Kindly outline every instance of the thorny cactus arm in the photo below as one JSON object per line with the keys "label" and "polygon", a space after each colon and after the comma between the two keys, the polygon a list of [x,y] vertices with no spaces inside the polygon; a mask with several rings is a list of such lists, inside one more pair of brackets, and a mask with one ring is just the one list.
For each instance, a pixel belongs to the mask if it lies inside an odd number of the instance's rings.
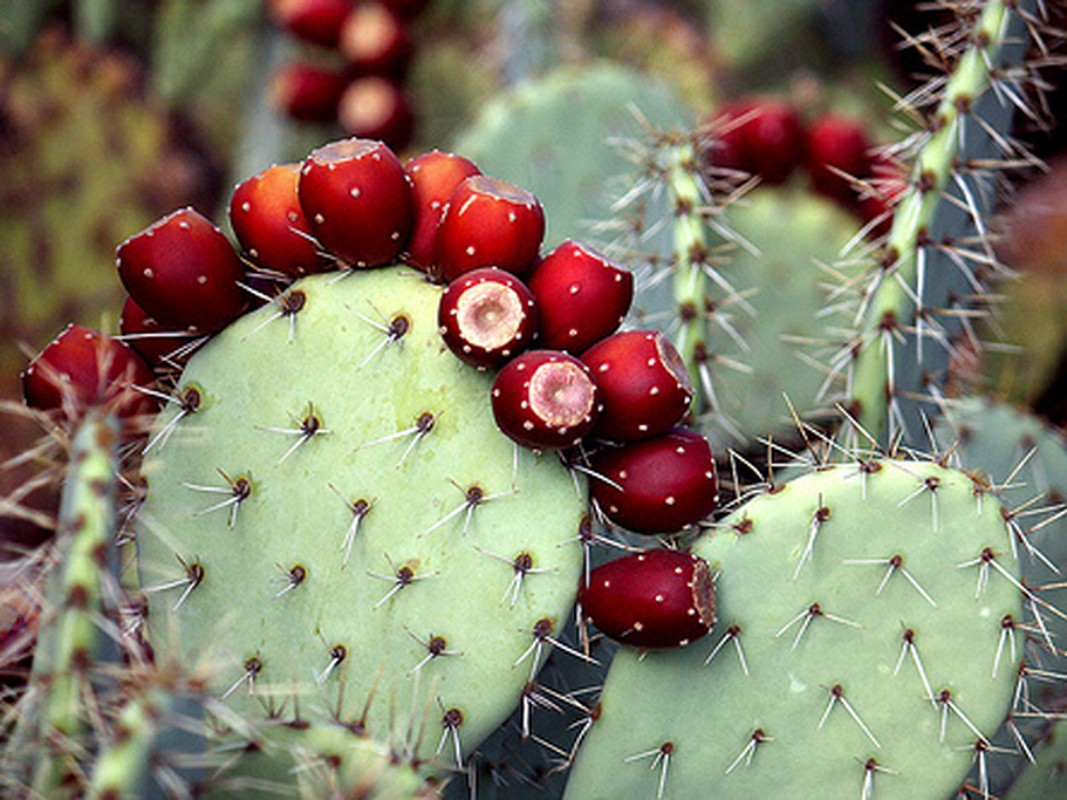
{"label": "thorny cactus arm", "polygon": [[40,709],[36,739],[45,745],[26,753],[33,763],[32,786],[40,796],[63,796],[70,788],[69,777],[80,769],[77,759],[91,723],[91,697],[90,672],[105,648],[117,646],[112,633],[102,630],[113,625],[118,595],[118,551],[114,548],[116,488],[116,448],[119,435],[113,418],[90,415],[75,436],[62,502],[56,547],[58,564],[50,582],[46,614],[35,654],[29,699],[39,694]]}
{"label": "thorny cactus arm", "polygon": [[103,800],[107,798],[134,798],[143,795],[146,774],[151,768],[150,761],[161,721],[170,708],[172,697],[165,692],[157,690],[149,690],[131,698],[121,712],[116,722],[111,742],[102,748],[96,760],[89,785],[88,797],[92,800]]}
{"label": "thorny cactus arm", "polygon": [[992,249],[985,217],[989,213],[995,170],[1017,165],[1025,158],[1003,133],[1017,104],[1025,112],[1022,90],[1027,68],[1009,66],[1019,60],[1031,38],[1021,34],[1040,35],[1031,11],[1038,3],[997,2],[963,4],[959,33],[927,43],[952,70],[939,91],[940,80],[923,87],[900,103],[908,108],[938,101],[926,128],[906,149],[918,148],[910,183],[899,203],[883,254],[864,282],[857,317],[860,325],[854,339],[834,358],[833,369],[847,374],[848,406],[862,427],[883,444],[903,437],[905,442],[919,443],[923,430],[920,416],[939,400],[949,366],[963,336],[968,346],[980,346],[969,320],[983,311],[989,279],[1003,270]]}
{"label": "thorny cactus arm", "polygon": [[714,326],[720,327],[743,355],[748,346],[737,332],[724,308],[734,304],[751,314],[751,308],[728,278],[715,265],[716,251],[731,248],[739,239],[728,225],[721,211],[749,188],[751,184],[740,184],[740,173],[710,174],[700,164],[700,147],[695,137],[661,136],[644,156],[646,169],[655,183],[664,187],[668,200],[672,234],[670,260],[649,278],[649,288],[670,275],[674,307],[672,317],[678,325],[673,339],[689,370],[694,389],[693,409],[698,414],[719,411],[712,375],[712,364],[722,361],[743,370],[744,366],[713,350],[708,334]]}

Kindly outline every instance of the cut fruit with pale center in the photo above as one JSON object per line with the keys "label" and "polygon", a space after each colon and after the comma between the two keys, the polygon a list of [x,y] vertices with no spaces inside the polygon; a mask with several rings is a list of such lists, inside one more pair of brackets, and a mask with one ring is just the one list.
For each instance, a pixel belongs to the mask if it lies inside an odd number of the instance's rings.
{"label": "cut fruit with pale center", "polygon": [[520,299],[513,289],[493,281],[475,285],[464,291],[458,301],[457,320],[462,338],[472,346],[489,351],[499,350],[515,340],[525,317]]}
{"label": "cut fruit with pale center", "polygon": [[564,362],[549,362],[538,367],[531,378],[529,394],[531,411],[539,418],[552,427],[570,428],[586,420],[592,411],[595,398],[595,384],[578,365]]}

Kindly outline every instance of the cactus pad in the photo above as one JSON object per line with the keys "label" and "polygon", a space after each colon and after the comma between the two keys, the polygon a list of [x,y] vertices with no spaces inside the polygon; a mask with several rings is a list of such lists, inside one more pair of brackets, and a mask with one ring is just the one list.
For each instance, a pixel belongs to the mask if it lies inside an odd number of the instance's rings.
{"label": "cactus pad", "polygon": [[1000,505],[965,474],[927,463],[878,460],[814,472],[748,503],[693,549],[719,571],[717,583],[718,621],[708,637],[682,650],[645,655],[624,647],[614,661],[601,700],[600,714],[580,752],[567,789],[569,797],[788,797],[942,798],[958,788],[974,761],[981,759],[1010,702],[1022,645],[1022,598]]}
{"label": "cactus pad", "polygon": [[217,693],[244,715],[297,712],[304,694],[326,702],[333,718],[358,725],[382,743],[409,730],[421,743],[415,754],[453,763],[506,718],[567,617],[581,568],[581,547],[571,543],[587,507],[584,493],[554,456],[520,452],[495,428],[489,402],[490,377],[459,362],[444,348],[435,322],[440,291],[415,274],[386,269],[309,277],[290,288],[284,297],[242,318],[210,342],[188,365],[177,391],[187,401],[164,412],[142,469],[150,489],[139,514],[138,553],[143,586],[150,596],[149,633],[156,649],[179,647],[207,658],[218,668]]}

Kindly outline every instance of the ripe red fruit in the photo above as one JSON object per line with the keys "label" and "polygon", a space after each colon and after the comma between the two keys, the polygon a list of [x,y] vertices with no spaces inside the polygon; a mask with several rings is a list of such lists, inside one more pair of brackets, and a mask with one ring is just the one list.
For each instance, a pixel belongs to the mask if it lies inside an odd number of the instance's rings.
{"label": "ripe red fruit", "polygon": [[865,179],[871,188],[862,192],[859,198],[857,211],[862,220],[870,226],[870,237],[877,237],[887,234],[891,228],[894,207],[908,187],[908,177],[902,165],[886,157],[877,155],[872,158],[871,174]]}
{"label": "ripe red fruit", "polygon": [[498,367],[529,346],[536,333],[538,310],[533,295],[524,283],[513,274],[493,267],[470,271],[448,285],[440,300],[438,319],[441,334],[447,346],[461,360],[481,369]]}
{"label": "ripe red fruit", "polygon": [[538,450],[560,449],[574,445],[593,428],[599,410],[598,390],[586,366],[576,358],[560,351],[535,350],[523,353],[505,365],[498,374],[491,392],[492,409],[498,426],[502,432],[521,445]]}
{"label": "ripe red fruit", "polygon": [[352,138],[331,143],[313,151],[304,162],[298,187],[298,196],[309,225],[323,248],[355,267],[377,266],[394,262],[405,247],[413,224],[412,198],[408,181],[401,164],[391,149],[380,141]]}
{"label": "ripe red fruit", "polygon": [[241,314],[246,302],[244,293],[238,284],[245,271],[233,247],[217,227],[189,206],[164,217],[120,245],[117,250],[118,272],[127,292],[144,311],[168,328],[180,330],[192,326],[201,334],[218,331]]}
{"label": "ripe red fruit", "polygon": [[618,328],[630,308],[634,291],[633,276],[631,272],[605,256],[579,243],[566,240],[542,259],[530,274],[529,285],[542,311],[539,331],[542,347],[579,353]]}
{"label": "ripe red fruit", "polygon": [[342,129],[354,136],[365,139],[378,139],[395,150],[402,150],[410,144],[414,131],[415,117],[408,97],[394,79],[375,76],[354,79],[346,87],[340,98],[337,111],[338,121]]}
{"label": "ripe red fruit", "polygon": [[440,277],[449,282],[464,273],[480,267],[495,266],[520,275],[536,260],[545,230],[545,219],[542,206],[533,194],[510,183],[483,175],[467,177],[452,194],[439,224],[436,243],[436,269]]}
{"label": "ripe red fruit", "polygon": [[428,4],[429,0],[382,0],[382,4],[399,16],[406,19],[411,19],[417,16],[425,9]]}
{"label": "ripe red fruit", "polygon": [[707,562],[693,554],[671,550],[652,550],[618,558],[594,569],[589,576],[589,583],[579,589],[579,603],[584,614],[607,636],[624,644],[645,648],[667,648],[684,646],[708,633],[715,620],[715,606],[713,576]]}
{"label": "ripe red fruit", "polygon": [[580,357],[590,368],[601,392],[602,410],[593,433],[600,438],[620,440],[642,439],[662,432],[680,422],[687,412],[692,396],[692,386],[687,368],[681,356],[667,337],[658,331],[632,330],[613,334],[594,345]]}
{"label": "ripe red fruit", "polygon": [[124,342],[136,352],[150,365],[168,364],[179,366],[184,360],[181,353],[195,341],[197,334],[190,332],[167,331],[153,318],[146,314],[131,297],[127,297],[122,308],[119,323]]}
{"label": "ripe red fruit", "polygon": [[710,514],[718,505],[718,482],[713,455],[707,439],[689,428],[676,427],[654,437],[603,450],[590,459],[591,470],[605,479],[591,481],[591,496],[609,520],[622,527],[638,533],[656,533],[677,531],[695,524]]}
{"label": "ripe red fruit", "polygon": [[404,22],[384,4],[379,2],[366,1],[358,4],[352,9],[341,28],[338,47],[341,53],[350,63],[357,74],[388,76],[399,80],[403,78],[409,66],[414,50],[412,39]]}
{"label": "ripe red fruit", "polygon": [[239,184],[234,190],[229,207],[230,221],[237,238],[250,259],[261,267],[295,277],[300,275],[325,271],[332,267],[332,263],[320,253],[303,212],[297,193],[300,171],[299,164],[281,164],[272,166]]}
{"label": "ripe red fruit", "polygon": [[280,67],[272,77],[269,91],[270,103],[277,112],[295,121],[314,123],[333,123],[337,118],[339,102],[348,83],[348,77],[339,72],[311,64],[293,62]]}
{"label": "ripe red fruit", "polygon": [[759,98],[752,98],[725,105],[717,116],[716,126],[722,131],[719,138],[712,146],[708,159],[715,165],[744,171],[761,177],[765,183],[776,184],[784,183],[802,162],[804,154],[804,131],[796,110],[786,102]]}
{"label": "ripe red fruit", "polygon": [[415,223],[406,258],[408,264],[429,272],[433,266],[437,228],[449,198],[461,182],[469,176],[481,174],[477,166],[470,160],[461,156],[435,150],[420,155],[408,161],[405,170],[411,183],[415,209]]}
{"label": "ripe red fruit", "polygon": [[79,419],[88,408],[105,406],[122,418],[155,412],[158,404],[153,397],[132,387],[148,388],[154,384],[154,375],[142,358],[127,345],[100,332],[80,325],[70,325],[31,362],[21,376],[25,401],[31,407],[43,410],[62,410],[70,420]]}
{"label": "ripe red fruit", "polygon": [[807,137],[807,166],[810,173],[814,190],[850,208],[854,206],[856,199],[855,188],[845,175],[862,178],[870,174],[871,168],[870,150],[871,146],[865,129],[859,122],[836,115],[825,115],[810,125]]}
{"label": "ripe red fruit", "polygon": [[351,0],[268,0],[267,9],[271,20],[279,27],[307,42],[333,48],[337,46],[342,25],[352,9]]}

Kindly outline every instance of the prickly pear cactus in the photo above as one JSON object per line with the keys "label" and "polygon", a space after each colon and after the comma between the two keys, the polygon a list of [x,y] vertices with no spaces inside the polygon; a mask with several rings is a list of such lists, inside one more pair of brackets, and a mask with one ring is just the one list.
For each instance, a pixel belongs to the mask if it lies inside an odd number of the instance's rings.
{"label": "prickly pear cactus", "polygon": [[[1023,583],[1059,606],[1062,601],[1063,569],[1067,561],[1067,529],[1064,518],[1063,499],[1067,494],[1067,453],[1062,434],[1029,413],[982,398],[966,398],[952,404],[933,432],[937,448],[949,453],[951,462],[988,482],[1006,507]],[[1028,660],[1036,671],[1033,681],[1022,671],[1012,707],[994,741],[998,748],[989,762],[990,777],[999,794],[1021,770],[1034,771],[1027,765],[1035,747],[1050,733],[1056,711],[1064,704],[1064,690],[1060,681],[1035,678],[1061,674],[1066,666],[1061,642],[1067,633],[1067,622],[1063,615],[1039,606],[1030,607],[1035,620],[1027,641]],[[1019,757],[1015,750],[1021,750],[1027,758]]]}
{"label": "prickly pear cactus", "polygon": [[[704,287],[705,295],[691,294],[677,301],[667,280],[658,286],[650,281],[637,300],[643,316],[659,327],[670,328],[670,320],[688,317],[679,313],[680,303],[707,307],[694,318],[678,325],[678,343],[689,349],[694,385],[699,387],[700,401],[696,406],[701,431],[720,447],[750,444],[751,435],[791,435],[795,430],[790,404],[804,417],[824,406],[826,373],[815,365],[811,352],[822,339],[826,318],[826,283],[830,280],[827,265],[835,263],[855,232],[855,220],[834,205],[809,193],[760,187],[725,211],[723,222],[744,246],[734,248],[720,269],[721,285]],[[834,266],[837,276],[856,271],[848,265]],[[677,251],[683,255],[687,249],[683,244]]]}
{"label": "prickly pear cactus", "polygon": [[28,692],[13,713],[21,726],[0,754],[0,788],[30,787],[40,796],[64,796],[77,781],[79,753],[91,737],[94,720],[91,703],[85,702],[100,688],[95,671],[118,651],[118,642],[109,633],[118,618],[117,551],[110,547],[115,528],[117,428],[113,419],[98,415],[87,419],[74,436],[60,514],[59,534],[55,546],[55,567],[49,571],[46,593],[47,610],[42,617]]}
{"label": "prickly pear cactus", "polygon": [[717,570],[718,623],[705,640],[677,651],[642,653],[624,647],[615,660],[600,702],[599,712],[571,774],[567,797],[617,797],[629,791],[657,797],[943,797],[957,789],[975,759],[984,760],[987,745],[1010,703],[1024,636],[1020,631],[1024,595],[1000,504],[967,475],[931,463],[872,460],[827,468],[781,486],[741,507],[692,548]]}
{"label": "prickly pear cactus", "polygon": [[[586,239],[596,225],[616,216],[611,207],[620,189],[613,182],[633,169],[614,141],[621,135],[641,136],[641,118],[660,128],[691,125],[691,113],[667,86],[631,70],[605,63],[581,68],[561,68],[537,80],[523,84],[485,107],[475,122],[457,136],[454,148],[477,162],[484,171],[529,188],[546,207],[546,245],[553,246],[568,238]],[[605,238],[614,238],[620,231],[604,231]]]}
{"label": "prickly pear cactus", "polygon": [[1006,800],[1037,800],[1062,796],[1067,788],[1067,722],[1059,714],[1057,719],[1052,725],[1045,737],[1032,763],[1028,763],[1007,792],[1001,795]]}
{"label": "prickly pear cactus", "polygon": [[149,633],[158,650],[177,647],[209,659],[218,667],[217,691],[239,713],[254,716],[324,696],[336,719],[360,722],[379,742],[417,730],[416,754],[456,763],[506,717],[566,621],[581,566],[581,548],[573,540],[586,509],[585,495],[554,456],[519,452],[495,427],[489,405],[490,378],[463,364],[442,347],[436,320],[440,290],[413,273],[383,269],[310,277],[294,285],[280,300],[244,317],[210,342],[189,364],[178,387],[179,402],[160,419],[160,432],[143,465],[149,495],[139,513],[138,556],[143,585],[150,597]]}

